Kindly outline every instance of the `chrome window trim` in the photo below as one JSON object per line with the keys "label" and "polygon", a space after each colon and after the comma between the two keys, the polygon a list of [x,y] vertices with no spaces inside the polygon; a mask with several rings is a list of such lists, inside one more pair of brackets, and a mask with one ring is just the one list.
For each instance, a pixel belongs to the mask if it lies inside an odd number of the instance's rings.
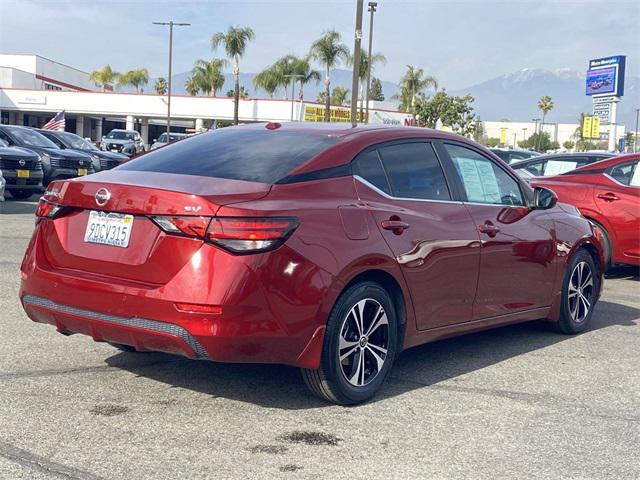
{"label": "chrome window trim", "polygon": [[355,173],[352,177],[365,185],[373,190],[377,193],[385,198],[392,200],[404,201],[427,202],[442,203],[457,204],[461,205],[464,203],[462,201],[448,200],[426,199],[419,198],[399,197],[395,197],[388,194]]}

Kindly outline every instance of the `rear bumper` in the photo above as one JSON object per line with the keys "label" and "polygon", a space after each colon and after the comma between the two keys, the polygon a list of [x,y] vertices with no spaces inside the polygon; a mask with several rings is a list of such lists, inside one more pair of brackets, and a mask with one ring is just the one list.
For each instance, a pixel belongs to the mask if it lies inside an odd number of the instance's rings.
{"label": "rear bumper", "polygon": [[[57,268],[48,263],[44,250],[45,241],[40,223],[36,228],[22,264],[20,296],[24,310],[32,321],[54,325],[59,332],[66,334],[78,333],[90,336],[95,340],[130,345],[142,351],[162,351],[192,358],[225,362],[276,363],[311,368],[319,365],[325,323],[328,313],[323,308],[326,293],[336,279],[286,246],[264,255],[234,257],[212,246],[204,245],[171,280],[163,285],[149,285],[86,272]],[[176,307],[177,302],[222,306],[222,314],[183,312]],[[293,261],[298,275],[282,275],[283,269]]]}

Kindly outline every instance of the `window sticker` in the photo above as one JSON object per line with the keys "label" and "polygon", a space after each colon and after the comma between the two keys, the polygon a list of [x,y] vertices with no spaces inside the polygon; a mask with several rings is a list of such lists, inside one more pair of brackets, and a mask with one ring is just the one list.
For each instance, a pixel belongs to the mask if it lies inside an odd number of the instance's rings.
{"label": "window sticker", "polygon": [[544,174],[546,176],[557,175],[573,170],[577,167],[577,162],[566,161],[562,160],[549,160],[547,163]]}
{"label": "window sticker", "polygon": [[487,162],[479,162],[471,159],[467,159],[459,157],[455,159],[459,169],[469,201],[488,203],[500,203],[500,193],[496,176],[491,164]]}

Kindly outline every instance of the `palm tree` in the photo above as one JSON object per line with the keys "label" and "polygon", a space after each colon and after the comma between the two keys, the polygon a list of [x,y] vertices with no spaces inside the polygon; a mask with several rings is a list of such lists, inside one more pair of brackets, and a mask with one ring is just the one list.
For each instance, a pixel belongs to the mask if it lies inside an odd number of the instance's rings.
{"label": "palm tree", "polygon": [[423,95],[424,90],[430,87],[437,90],[438,84],[436,79],[431,76],[425,75],[423,69],[415,69],[412,65],[407,65],[407,71],[400,81],[400,91],[399,95],[393,95],[395,99],[400,99],[400,105],[399,107],[401,111],[410,112],[414,115],[414,123],[415,121],[415,102],[417,96]]}
{"label": "palm tree", "polygon": [[[363,120],[364,114],[364,91],[369,69],[373,72],[375,64],[380,63],[386,66],[387,59],[383,54],[379,53],[372,54],[371,60],[370,62],[366,52],[361,52],[360,62],[360,66],[358,70],[358,75],[360,95],[360,119]],[[349,64],[353,66],[354,60],[353,56],[349,56]]]}
{"label": "palm tree", "polygon": [[[244,99],[248,97],[250,93],[246,90],[244,86],[241,86],[239,92],[239,97]],[[235,91],[236,90],[232,89],[227,92],[226,96],[229,97],[234,97],[235,99]]]}
{"label": "palm tree", "polygon": [[303,89],[305,85],[313,81],[317,84],[320,80],[320,72],[311,68],[310,59],[308,56],[303,58],[295,58],[293,65],[293,74],[297,75],[297,79],[300,83],[299,99],[304,101],[304,94]]}
{"label": "palm tree", "polygon": [[200,89],[199,83],[197,79],[192,76],[185,82],[185,89],[190,96],[196,96]]}
{"label": "palm tree", "polygon": [[345,105],[349,94],[350,90],[346,88],[338,86],[333,89],[330,100],[332,105],[340,106]]}
{"label": "palm tree", "polygon": [[347,61],[349,56],[349,50],[347,46],[341,42],[341,35],[333,29],[326,32],[317,40],[312,44],[310,52],[311,57],[322,64],[326,68],[325,85],[325,121],[329,122],[330,116],[330,70],[339,64],[340,60]]}
{"label": "palm tree", "polygon": [[149,81],[149,71],[145,68],[139,68],[141,69],[132,70],[124,74],[119,76],[119,85],[130,85],[135,88],[137,93],[143,93],[143,87],[147,85]]}
{"label": "palm tree", "polygon": [[281,79],[279,74],[276,70],[273,65],[264,69],[255,76],[253,80],[253,83],[256,88],[262,88],[272,99],[274,94],[281,84]]}
{"label": "palm tree", "polygon": [[111,84],[119,78],[120,74],[112,70],[111,66],[107,65],[99,70],[93,70],[90,74],[89,79],[98,85],[102,87],[102,91],[106,91],[106,86]]}
{"label": "palm tree", "polygon": [[240,58],[244,55],[248,42],[253,40],[255,37],[254,31],[248,27],[234,27],[230,26],[226,33],[219,32],[214,35],[211,40],[211,45],[214,50],[223,43],[226,54],[233,62],[233,74],[235,78],[234,97],[234,124],[238,125],[238,114],[240,89],[239,80],[240,69],[239,64]]}
{"label": "palm tree", "polygon": [[199,90],[202,90],[205,95],[211,94],[215,97],[218,90],[220,90],[224,86],[225,80],[222,70],[228,63],[225,59],[217,59],[215,58],[209,61],[200,59],[196,63],[192,72],[192,78]]}
{"label": "palm tree", "polygon": [[165,78],[161,77],[160,77],[155,81],[154,88],[157,94],[161,95],[165,95],[167,92],[167,82]]}
{"label": "palm tree", "polygon": [[[551,97],[545,95],[545,96],[541,97],[538,103],[538,107],[542,113],[542,122],[540,128],[539,135],[538,139],[541,136],[544,130],[545,119],[547,114],[553,109],[554,105],[553,101],[552,101]],[[537,149],[537,144],[536,147]]]}

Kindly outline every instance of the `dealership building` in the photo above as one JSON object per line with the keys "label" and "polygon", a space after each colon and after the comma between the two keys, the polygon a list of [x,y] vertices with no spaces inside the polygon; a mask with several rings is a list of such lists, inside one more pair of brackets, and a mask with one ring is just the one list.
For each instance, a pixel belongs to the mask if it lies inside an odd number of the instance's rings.
{"label": "dealership building", "polygon": [[[147,145],[166,129],[167,95],[116,92],[112,86],[106,86],[105,92],[89,79],[89,73],[36,55],[0,54],[0,123],[40,127],[63,109],[66,113],[66,130],[96,141],[114,128],[137,129]],[[201,130],[211,121],[232,121],[234,103],[232,98],[179,95],[171,95],[172,131],[184,131],[190,129]],[[239,122],[279,121],[324,121],[324,106],[316,102],[258,98],[240,99],[239,110]],[[535,124],[531,122],[501,122],[483,121],[485,136],[500,138],[504,146],[513,147],[540,129],[550,134],[550,138],[562,144],[574,136],[578,124]],[[394,103],[371,101],[368,121],[374,124],[411,125],[411,115],[398,111]],[[331,107],[331,121],[350,121],[350,109],[343,107]],[[601,140],[606,140],[611,129],[610,125],[600,125]],[[624,126],[618,125],[615,133],[616,139],[624,137]]]}
{"label": "dealership building", "polygon": [[[96,141],[113,128],[137,129],[147,145],[166,129],[167,96],[153,93],[144,94],[116,92],[110,87],[103,91],[90,81],[88,73],[36,55],[10,55],[0,54],[0,123],[40,127],[60,111],[65,110],[67,130]],[[239,122],[287,121],[324,121],[324,106],[315,102],[292,100],[247,98],[239,100]],[[232,98],[179,95],[171,95],[172,130],[202,129],[207,121],[232,121],[234,103]],[[370,123],[405,125],[410,122],[411,116],[395,109],[395,105],[383,102],[370,102]],[[331,107],[332,121],[349,121],[350,109],[342,107]]]}

